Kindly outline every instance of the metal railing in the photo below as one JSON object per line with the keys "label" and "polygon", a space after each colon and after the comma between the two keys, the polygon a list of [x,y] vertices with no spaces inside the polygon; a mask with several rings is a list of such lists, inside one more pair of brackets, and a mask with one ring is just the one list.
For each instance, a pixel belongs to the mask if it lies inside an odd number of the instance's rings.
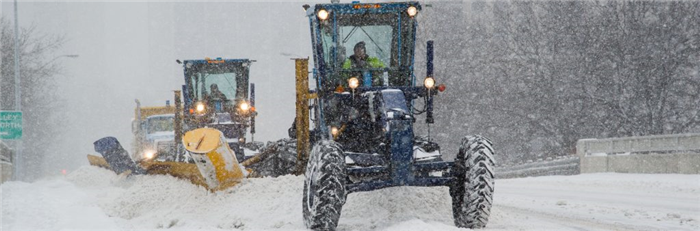
{"label": "metal railing", "polygon": [[496,168],[495,174],[497,179],[528,177],[538,176],[557,175],[575,175],[580,173],[580,161],[578,157],[568,157],[559,159],[535,162],[510,166],[500,166]]}
{"label": "metal railing", "polygon": [[658,153],[673,152],[696,151],[700,151],[700,133],[691,133],[689,134],[657,135],[651,136],[633,137],[598,139],[582,139],[578,141],[576,147],[578,156],[582,157],[593,154],[600,153],[610,154],[625,153]]}
{"label": "metal railing", "polygon": [[11,163],[12,163],[13,152],[12,149],[7,146],[4,142],[0,141],[0,161]]}

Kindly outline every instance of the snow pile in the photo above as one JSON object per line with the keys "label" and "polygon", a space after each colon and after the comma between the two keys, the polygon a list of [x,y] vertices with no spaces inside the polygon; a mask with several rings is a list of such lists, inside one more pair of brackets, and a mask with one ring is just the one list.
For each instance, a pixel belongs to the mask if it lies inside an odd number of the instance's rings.
{"label": "snow pile", "polygon": [[73,184],[62,179],[50,179],[36,182],[31,184],[22,182],[7,182],[2,184],[0,193],[2,198],[2,230],[52,230],[73,229],[96,230],[119,230],[115,220],[107,216],[97,204],[94,196],[78,188]]}
{"label": "snow pile", "polygon": [[191,184],[187,181],[168,176],[160,175],[158,176],[134,176],[116,181],[112,178],[108,177],[103,180],[108,181],[112,180],[112,187],[104,188],[97,194],[104,195],[112,194],[103,197],[97,202],[107,215],[128,221],[126,228],[149,229],[169,228],[186,230],[197,229],[251,229],[255,230],[279,228],[286,229],[304,229],[301,219],[301,190],[303,179],[295,176],[285,176],[277,178],[247,179],[237,186],[227,190],[218,192],[211,192],[202,187]]}
{"label": "snow pile", "polygon": [[[284,176],[276,178],[246,179],[238,185],[225,191],[212,192],[171,176],[119,176],[110,171],[87,165],[64,177],[49,179],[32,183],[8,182],[1,185],[2,209],[2,230],[158,230],[162,229],[181,230],[305,230],[301,212],[303,176]],[[497,180],[492,214],[487,230],[700,230],[700,175],[644,174],[620,174],[606,173],[571,176],[558,176]],[[450,196],[447,187],[397,187],[349,195],[340,219],[338,230],[462,230],[453,226]]]}
{"label": "snow pile", "polygon": [[[366,230],[375,229],[406,230],[404,226],[396,223],[406,223],[410,224],[430,222],[431,223],[442,223],[455,229],[452,216],[451,199],[447,187],[394,187],[368,192],[362,192],[350,194],[346,203],[343,208],[339,224],[339,229],[349,229]],[[407,230],[426,230],[417,227]],[[422,220],[426,222],[417,222],[414,220]],[[422,224],[420,226],[426,226]]]}
{"label": "snow pile", "polygon": [[[284,176],[276,178],[245,179],[241,184],[224,191],[212,192],[171,176],[119,176],[110,171],[86,165],[63,178],[57,178],[32,184],[15,182],[3,184],[3,230],[108,229],[136,229],[151,230],[167,228],[177,230],[207,229],[240,230],[305,230],[301,212],[301,201],[303,186],[303,176]],[[453,229],[449,194],[446,187],[430,188],[397,187],[370,192],[350,194],[343,210],[339,230],[368,230],[373,229],[396,230],[440,230]],[[35,223],[35,216],[48,218]]]}
{"label": "snow pile", "polygon": [[110,186],[114,182],[119,180],[118,176],[112,171],[106,169],[93,167],[81,167],[67,175],[66,178],[69,181],[80,187],[105,187]]}

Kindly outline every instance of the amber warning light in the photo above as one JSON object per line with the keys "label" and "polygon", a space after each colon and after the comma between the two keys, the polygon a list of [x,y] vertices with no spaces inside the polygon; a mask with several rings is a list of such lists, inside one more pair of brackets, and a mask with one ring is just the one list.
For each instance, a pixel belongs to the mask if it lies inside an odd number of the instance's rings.
{"label": "amber warning light", "polygon": [[352,6],[354,7],[352,8],[357,9],[362,9],[362,8],[366,9],[377,8],[381,8],[381,5],[379,4],[356,4]]}
{"label": "amber warning light", "polygon": [[204,59],[208,62],[206,63],[215,64],[225,63],[225,62],[221,57],[215,58],[217,59],[212,59],[207,57],[207,58]]}

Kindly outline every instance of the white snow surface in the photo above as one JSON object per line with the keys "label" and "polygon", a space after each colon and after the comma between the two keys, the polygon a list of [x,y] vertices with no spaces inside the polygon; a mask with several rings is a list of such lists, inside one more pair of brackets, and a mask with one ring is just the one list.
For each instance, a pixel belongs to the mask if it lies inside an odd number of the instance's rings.
{"label": "white snow surface", "polygon": [[[213,193],[183,180],[168,176],[119,176],[107,170],[86,165],[64,177],[43,180],[31,183],[19,182],[7,182],[1,185],[2,209],[2,230],[234,230],[305,230],[301,212],[303,176],[285,176],[277,178],[246,179],[241,184],[227,190]],[[658,174],[625,174],[603,173],[572,176],[558,176],[497,180],[492,213],[489,224],[484,230],[700,230],[700,175]],[[397,187],[367,192],[350,194],[343,209],[338,230],[467,230],[454,227],[451,210],[451,199],[446,187]]]}

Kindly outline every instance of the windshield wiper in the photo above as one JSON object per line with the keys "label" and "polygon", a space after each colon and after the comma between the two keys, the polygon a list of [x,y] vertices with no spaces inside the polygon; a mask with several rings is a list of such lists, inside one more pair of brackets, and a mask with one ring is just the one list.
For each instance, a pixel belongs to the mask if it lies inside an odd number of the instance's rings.
{"label": "windshield wiper", "polygon": [[372,36],[371,36],[361,27],[359,28],[365,33],[375,46],[377,46],[377,47],[380,51],[383,55],[384,53],[384,52],[378,44],[373,40]]}
{"label": "windshield wiper", "polygon": [[352,36],[356,30],[357,30],[358,26],[354,26],[351,30],[350,32],[342,41],[343,44],[346,43],[350,36]]}
{"label": "windshield wiper", "polygon": [[[343,44],[346,43],[350,36],[353,35],[356,30],[359,26],[354,26],[353,29],[352,28],[350,32],[342,41]],[[363,21],[365,17],[369,16],[369,11],[367,11],[361,15]]]}

